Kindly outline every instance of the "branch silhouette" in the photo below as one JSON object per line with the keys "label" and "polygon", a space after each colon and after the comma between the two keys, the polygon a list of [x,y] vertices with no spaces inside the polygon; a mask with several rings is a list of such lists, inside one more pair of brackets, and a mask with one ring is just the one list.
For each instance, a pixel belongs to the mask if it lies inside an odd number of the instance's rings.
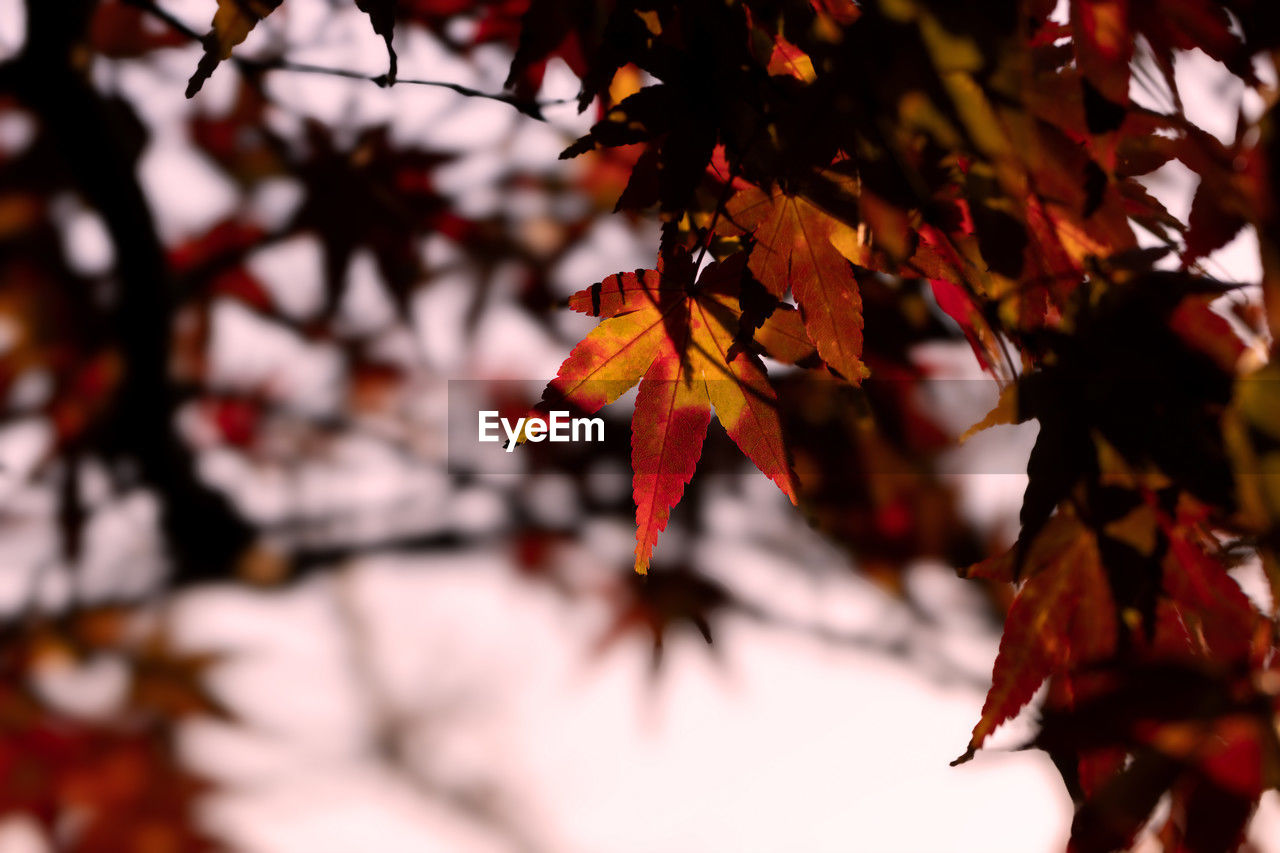
{"label": "branch silhouette", "polygon": [[[351,70],[294,61],[281,57],[264,60],[251,59],[233,54],[229,60],[247,74],[258,74],[269,71],[279,71],[323,75],[371,82],[383,89],[396,85],[412,85],[447,89],[464,96],[495,101],[512,107],[522,114],[540,121],[546,121],[542,108],[575,102],[578,98],[564,98],[537,100],[521,98],[513,94],[488,92],[450,81],[392,76],[388,74],[371,75]],[[190,27],[178,18],[149,0],[124,0],[127,4],[147,12],[177,32],[194,41],[203,42],[206,37]]]}
{"label": "branch silhouette", "polygon": [[198,581],[224,577],[227,570],[250,545],[254,533],[236,506],[200,478],[190,451],[173,426],[180,399],[167,367],[176,302],[175,289],[149,204],[136,177],[136,152],[131,149],[120,117],[74,64],[74,46],[87,26],[93,5],[85,0],[58,6],[28,0],[28,41],[19,55],[5,67],[15,96],[44,122],[74,185],[103,219],[116,254],[115,272],[121,283],[119,298],[109,311],[124,364],[124,377],[113,409],[97,438],[103,450],[136,461],[141,479],[164,497],[161,526],[174,561],[174,580]]}

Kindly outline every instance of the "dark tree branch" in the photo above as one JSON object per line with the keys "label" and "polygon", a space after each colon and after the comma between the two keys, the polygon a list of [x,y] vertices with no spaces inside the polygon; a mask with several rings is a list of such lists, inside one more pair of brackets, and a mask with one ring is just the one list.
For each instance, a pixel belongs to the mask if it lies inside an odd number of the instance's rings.
{"label": "dark tree branch", "polygon": [[225,578],[253,539],[253,531],[227,498],[200,481],[190,451],[177,435],[174,421],[178,398],[169,371],[172,326],[176,299],[163,248],[136,174],[136,151],[131,144],[128,118],[91,86],[75,53],[93,10],[93,0],[69,0],[61,3],[27,0],[27,42],[4,76],[12,92],[43,122],[47,138],[56,146],[78,191],[103,219],[115,249],[118,292],[106,312],[123,360],[124,378],[100,434],[100,449],[108,455],[135,463],[142,480],[161,496],[161,523],[177,580]]}
{"label": "dark tree branch", "polygon": [[[349,70],[296,62],[281,58],[266,60],[249,59],[233,54],[230,59],[244,72],[251,75],[273,70],[324,75],[371,82],[384,88],[394,85],[414,85],[448,89],[464,96],[492,100],[509,105],[523,114],[541,121],[546,121],[542,107],[574,102],[577,98],[567,98],[537,101],[520,98],[512,94],[484,92],[464,85],[447,81],[394,77],[388,74],[370,75]],[[203,41],[203,36],[150,0],[124,0],[129,4],[148,12],[176,31],[195,41]]]}

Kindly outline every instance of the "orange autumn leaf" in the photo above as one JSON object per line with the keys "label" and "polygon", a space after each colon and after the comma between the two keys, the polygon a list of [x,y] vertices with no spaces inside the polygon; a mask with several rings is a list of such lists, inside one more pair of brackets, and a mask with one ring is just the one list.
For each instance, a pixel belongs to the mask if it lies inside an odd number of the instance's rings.
{"label": "orange autumn leaf", "polygon": [[1079,65],[1085,77],[1103,97],[1116,104],[1124,105],[1128,103],[1129,62],[1133,53],[1133,35],[1130,30],[1128,0],[1076,0],[1070,4],[1070,19],[1075,38],[1074,45]]}
{"label": "orange autumn leaf", "polygon": [[[1104,572],[1096,536],[1071,513],[1061,512],[1050,520],[1031,548],[1025,570],[1027,578],[1011,605],[993,669],[992,684],[965,753],[952,764],[967,762],[993,731],[1027,704],[1047,677],[1079,664],[1100,660],[1115,650],[1117,623],[1110,587]],[[990,562],[974,575],[999,578],[1008,567],[1008,558]]]}
{"label": "orange autumn leaf", "polygon": [[659,534],[668,524],[671,509],[681,498],[697,464],[711,416],[711,406],[706,381],[687,351],[693,332],[693,322],[684,322],[670,348],[663,351],[646,373],[636,399],[632,437],[633,494],[636,505],[637,544],[635,554],[637,571],[645,572]]}
{"label": "orange autumn leaf", "polygon": [[833,243],[833,238],[845,243],[857,241],[848,232],[852,229],[805,198],[775,189],[771,194],[753,186],[736,194],[726,207],[727,220],[753,236],[755,243],[750,254],[750,270],[774,296],[781,297],[790,289],[799,306],[807,333],[824,362],[855,385],[870,374],[862,360],[863,336],[863,311],[858,285],[851,264]]}
{"label": "orange autumn leaf", "polygon": [[800,312],[790,305],[782,303],[768,316],[754,334],[754,339],[764,350],[769,357],[786,364],[799,364],[807,361],[816,355],[815,348],[805,332]]}
{"label": "orange autumn leaf", "polygon": [[1163,514],[1159,515],[1159,524],[1169,544],[1163,563],[1162,584],[1183,625],[1194,639],[1193,648],[1211,658],[1234,662],[1245,661],[1257,653],[1256,643],[1260,640],[1269,647],[1271,626],[1213,552],[1212,540],[1194,522],[1194,518],[1184,511],[1175,519]]}
{"label": "orange autumn leaf", "polygon": [[572,296],[570,307],[605,319],[571,352],[544,394],[544,405],[567,402],[590,414],[640,383],[632,425],[633,493],[637,508],[636,571],[646,572],[655,543],[696,468],[712,411],[739,448],[795,503],[796,485],[783,442],[776,397],[761,363],[740,338],[739,288],[746,255],[740,253],[706,268],[692,287],[693,266],[687,255],[661,260],[658,269],[617,274]]}
{"label": "orange autumn leaf", "polygon": [[809,83],[816,79],[816,74],[810,57],[791,42],[778,35],[770,60],[767,71],[772,75],[789,75],[802,82]]}

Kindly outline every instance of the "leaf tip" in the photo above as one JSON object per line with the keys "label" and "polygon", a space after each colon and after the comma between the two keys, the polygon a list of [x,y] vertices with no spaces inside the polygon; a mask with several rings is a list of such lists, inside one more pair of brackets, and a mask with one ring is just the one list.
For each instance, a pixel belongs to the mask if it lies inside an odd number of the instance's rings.
{"label": "leaf tip", "polygon": [[193,98],[201,89],[221,61],[220,57],[206,45],[206,49],[199,62],[196,69],[189,79],[184,94],[187,99]]}
{"label": "leaf tip", "polygon": [[958,443],[963,444],[977,434],[993,427],[1001,425],[1013,425],[1021,422],[1017,387],[1016,383],[1007,386],[1001,390],[997,403],[983,418],[966,429],[958,438]]}
{"label": "leaf tip", "polygon": [[782,483],[783,491],[790,501],[793,506],[798,506],[798,493],[794,475],[791,475]]}
{"label": "leaf tip", "polygon": [[207,77],[198,70],[189,80],[185,89],[184,94],[186,99],[192,99],[201,89]]}

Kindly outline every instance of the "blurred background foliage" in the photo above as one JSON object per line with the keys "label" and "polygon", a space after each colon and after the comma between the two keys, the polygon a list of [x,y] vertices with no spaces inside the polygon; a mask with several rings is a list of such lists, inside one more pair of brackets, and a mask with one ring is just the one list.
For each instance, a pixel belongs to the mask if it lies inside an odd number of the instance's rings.
{"label": "blurred background foliage", "polygon": [[[1106,582],[1156,629],[1157,593],[1142,584],[1134,536],[1207,558],[1206,585],[1239,606],[1214,573],[1275,551],[1271,479],[1240,478],[1275,458],[1275,399],[1233,390],[1234,375],[1261,368],[1270,342],[1263,298],[1206,269],[1240,232],[1255,235],[1271,282],[1268,88],[1253,63],[1280,41],[1267,4],[1102,2],[973,4],[857,3],[666,3],[236,0],[203,1],[10,2],[0,25],[0,360],[4,634],[0,648],[0,809],[32,819],[53,850],[186,852],[232,845],[200,817],[199,804],[216,786],[177,746],[192,719],[251,727],[252,705],[211,677],[232,658],[183,641],[193,589],[275,596],[325,582],[380,761],[402,766],[416,731],[368,658],[380,614],[359,606],[362,565],[417,554],[451,567],[496,550],[512,583],[531,583],[594,618],[581,641],[593,655],[640,643],[656,679],[672,634],[719,645],[720,626],[744,623],[905,661],[940,682],[986,689],[991,648],[1014,598],[1008,564],[1032,432],[955,442],[1010,387],[1020,392],[995,420],[1040,422],[1016,559],[1037,563],[1036,536],[1065,536],[1059,505],[1076,503],[1114,571]],[[721,217],[728,194],[751,185],[810,195],[860,230],[861,360],[873,378],[849,385],[810,347],[771,347],[760,330],[800,488],[795,516],[716,425],[647,578],[631,573],[634,511],[626,404],[612,408],[603,445],[525,445],[515,475],[493,476],[450,455],[448,406],[455,394],[517,416],[535,401],[526,379],[546,380],[594,322],[564,310],[569,295],[611,273],[654,266],[658,246],[705,247],[722,259],[754,241]],[[1252,780],[1144,742],[1141,784],[1118,788],[1076,830],[1083,850],[1126,844],[1172,784],[1167,849],[1228,849],[1275,769]],[[1123,688],[1052,681],[1040,739],[1081,803],[1127,753],[1132,692],[1205,699],[1224,692],[1221,671],[1194,685],[1148,669]],[[836,624],[796,612],[757,572],[762,561],[808,582],[836,572],[870,581],[895,616]],[[1221,140],[1187,120],[1174,67],[1194,47],[1227,71],[1236,138]],[[508,849],[547,849],[485,790],[418,776],[417,791],[494,829]],[[1252,716],[1191,708],[1188,719],[1247,728],[1271,713],[1275,671],[1249,646],[1230,673]],[[1178,161],[1202,180],[1188,214],[1175,215],[1138,179]],[[1013,141],[984,135],[981,99],[953,86],[955,70],[972,76],[1000,110]],[[1118,363],[1173,379],[1143,393],[1106,379]],[[928,570],[973,566],[973,591],[938,593]],[[1040,188],[1059,230],[1044,238],[1045,211],[1009,192],[1020,181]],[[858,204],[836,192],[852,176],[817,172],[857,154]],[[1226,817],[1185,837],[1185,813],[1218,803]],[[1120,53],[1093,19],[1123,6]],[[1161,511],[1116,533],[1143,495]],[[1258,745],[1275,735],[1231,729],[1231,742]],[[1097,701],[1075,714],[1071,686]],[[1131,85],[1161,103],[1138,106]]]}

